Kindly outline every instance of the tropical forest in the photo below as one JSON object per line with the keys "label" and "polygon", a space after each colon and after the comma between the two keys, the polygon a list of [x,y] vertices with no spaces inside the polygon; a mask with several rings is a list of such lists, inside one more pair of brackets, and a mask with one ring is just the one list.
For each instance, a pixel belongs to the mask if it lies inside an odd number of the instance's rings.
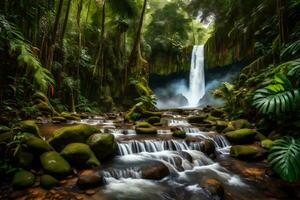
{"label": "tropical forest", "polygon": [[0,0],[0,200],[229,200],[300,200],[300,0]]}

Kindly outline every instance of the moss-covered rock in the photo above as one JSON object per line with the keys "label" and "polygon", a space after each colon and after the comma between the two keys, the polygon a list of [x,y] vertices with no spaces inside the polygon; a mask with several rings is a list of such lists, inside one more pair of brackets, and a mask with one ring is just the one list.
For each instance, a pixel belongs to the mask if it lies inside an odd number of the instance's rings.
{"label": "moss-covered rock", "polygon": [[60,183],[57,179],[50,175],[45,174],[47,175],[42,175],[40,178],[40,183],[42,187],[46,189],[50,189],[52,188],[60,185]]}
{"label": "moss-covered rock", "polygon": [[81,119],[80,116],[78,116],[68,112],[63,112],[62,111],[61,116],[68,120],[80,120]]}
{"label": "moss-covered rock", "polygon": [[186,132],[182,130],[175,130],[172,135],[174,136],[172,137],[185,138],[186,136]]}
{"label": "moss-covered rock", "polygon": [[220,120],[217,120],[215,124],[216,126],[217,131],[221,132],[222,131],[228,126],[228,122]]}
{"label": "moss-covered rock", "polygon": [[151,128],[152,126],[150,123],[146,122],[137,122],[135,126],[137,128]]}
{"label": "moss-covered rock", "polygon": [[58,175],[66,175],[70,173],[71,171],[71,167],[69,163],[58,153],[54,151],[50,151],[50,152],[43,153],[40,157],[40,160],[42,165],[45,170],[51,174]]}
{"label": "moss-covered rock", "polygon": [[240,130],[231,131],[226,133],[225,135],[228,140],[234,143],[242,144],[246,143],[250,143],[253,142],[256,134],[256,130],[250,129],[238,129]]}
{"label": "moss-covered rock", "polygon": [[89,137],[93,134],[99,132],[99,130],[94,126],[83,124],[82,125],[78,125],[66,127],[59,129],[54,132],[52,137],[48,140],[51,146],[55,148],[56,150],[61,151],[64,147],[66,145],[72,143],[85,143],[88,137]]}
{"label": "moss-covered rock", "polygon": [[40,92],[36,92],[32,97],[32,98],[35,102],[35,100],[40,100],[42,102],[48,102],[48,98],[47,97],[44,93]]}
{"label": "moss-covered rock", "polygon": [[235,120],[228,123],[228,126],[222,131],[226,133],[227,132],[236,130],[246,128],[250,128],[252,127],[249,121],[248,121],[244,119],[237,119],[239,120]]}
{"label": "moss-covered rock", "polygon": [[141,119],[142,115],[141,112],[142,114],[142,108],[140,106],[136,105],[134,105],[127,113],[125,116],[125,120],[131,120],[135,121]]}
{"label": "moss-covered rock", "polygon": [[57,122],[62,123],[66,123],[67,121],[67,119],[61,116],[54,116],[56,117],[52,117],[52,122],[57,123]]}
{"label": "moss-covered rock", "polygon": [[19,189],[23,189],[29,187],[33,185],[35,180],[35,176],[30,172],[25,170],[21,170],[14,174],[12,183],[14,188]]}
{"label": "moss-covered rock", "polygon": [[53,149],[49,144],[47,141],[45,141],[39,137],[35,136],[31,134],[26,134],[26,132],[23,141],[29,151],[35,154],[41,154],[45,152],[53,150]]}
{"label": "moss-covered rock", "polygon": [[106,133],[97,133],[99,134],[94,134],[88,138],[87,143],[91,148],[94,152],[96,156],[99,160],[102,160],[112,156],[116,153],[117,148],[117,144],[115,140],[114,135]]}
{"label": "moss-covered rock", "polygon": [[223,116],[224,112],[222,109],[218,108],[214,108],[213,110],[212,108],[211,115],[214,117],[218,117],[219,118]]}
{"label": "moss-covered rock", "polygon": [[50,107],[48,103],[42,102],[35,105],[35,107],[41,112],[47,114],[51,114],[53,113],[53,109]]}
{"label": "moss-covered rock", "polygon": [[24,120],[26,121],[21,121],[20,124],[20,129],[22,132],[26,132],[31,133],[35,135],[39,135],[39,129],[35,121],[33,120]]}
{"label": "moss-covered rock", "polygon": [[17,157],[18,164],[22,167],[27,168],[31,167],[33,162],[34,156],[32,153],[25,151],[21,150],[23,151],[18,151],[16,158]]}
{"label": "moss-covered rock", "polygon": [[266,149],[270,149],[273,145],[273,141],[269,139],[265,139],[261,141],[261,146]]}
{"label": "moss-covered rock", "polygon": [[230,150],[230,155],[237,158],[242,159],[252,159],[256,157],[260,156],[261,152],[262,151],[258,148],[254,146],[246,145],[234,145],[236,146],[232,146]]}
{"label": "moss-covered rock", "polygon": [[155,116],[157,117],[161,117],[162,116],[162,112],[157,112],[145,110],[143,110],[142,113],[142,117],[147,118]]}
{"label": "moss-covered rock", "polygon": [[148,128],[136,128],[136,133],[139,134],[157,134],[157,129],[154,127],[150,127]]}
{"label": "moss-covered rock", "polygon": [[207,154],[208,155],[210,155],[214,153],[215,151],[215,145],[213,141],[212,140],[208,140],[208,139],[204,141],[203,148],[203,152]]}
{"label": "moss-covered rock", "polygon": [[255,137],[255,140],[259,141],[263,141],[264,140],[268,138],[261,133],[259,132],[258,131]]}
{"label": "moss-covered rock", "polygon": [[152,125],[157,126],[162,126],[163,124],[159,122],[160,123],[155,123]]}
{"label": "moss-covered rock", "polygon": [[157,116],[151,116],[153,117],[149,117],[147,120],[148,123],[152,124],[152,125],[156,123],[160,123],[161,118]]}
{"label": "moss-covered rock", "polygon": [[90,148],[89,145],[81,143],[72,143],[70,144],[69,144],[62,150],[61,155],[68,161],[72,164],[77,165],[75,166],[83,167],[87,166],[91,167],[100,166],[100,162],[99,161],[96,157],[94,153]]}
{"label": "moss-covered rock", "polygon": [[3,133],[11,131],[10,130],[10,128],[9,127],[0,125],[0,134]]}

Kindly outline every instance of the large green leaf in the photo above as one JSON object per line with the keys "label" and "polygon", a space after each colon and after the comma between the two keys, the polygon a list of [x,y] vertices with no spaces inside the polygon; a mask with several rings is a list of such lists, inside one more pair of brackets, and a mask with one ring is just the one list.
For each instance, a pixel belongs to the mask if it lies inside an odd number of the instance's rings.
{"label": "large green leaf", "polygon": [[300,175],[300,140],[290,137],[286,137],[275,141],[271,149],[270,148],[270,153],[268,159],[272,168],[282,179],[290,182],[294,181],[298,179]]}

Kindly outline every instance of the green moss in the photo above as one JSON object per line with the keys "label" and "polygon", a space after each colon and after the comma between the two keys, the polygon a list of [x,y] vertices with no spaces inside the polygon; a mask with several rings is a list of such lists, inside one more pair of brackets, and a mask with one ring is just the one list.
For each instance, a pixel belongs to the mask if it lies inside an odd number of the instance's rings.
{"label": "green moss", "polygon": [[243,159],[252,158],[256,156],[262,152],[257,148],[257,147],[245,145],[234,145],[236,146],[232,146],[230,152],[231,156]]}
{"label": "green moss", "polygon": [[10,132],[10,128],[9,127],[0,125],[0,135],[1,133]]}
{"label": "green moss", "polygon": [[181,130],[177,130],[175,131],[174,131],[172,135],[174,136],[172,137],[185,138],[186,136],[186,132]]}
{"label": "green moss", "polygon": [[258,131],[255,137],[255,140],[259,141],[263,141],[264,140],[268,138],[261,133],[259,132]]}
{"label": "green moss", "polygon": [[239,120],[235,120],[228,123],[228,126],[222,131],[226,133],[227,132],[236,130],[246,128],[250,128],[252,127],[249,121],[248,121],[244,119],[237,119]]}
{"label": "green moss", "polygon": [[162,112],[156,112],[144,110],[142,112],[142,117],[148,118],[153,116],[160,117],[162,116]]}
{"label": "green moss", "polygon": [[135,105],[136,106],[133,106],[125,116],[126,121],[127,120],[131,120],[135,121],[140,119],[142,115],[141,114],[142,110],[139,106]]}
{"label": "green moss", "polygon": [[157,129],[154,127],[150,127],[148,128],[136,128],[136,133],[139,134],[157,134]]}
{"label": "green moss", "polygon": [[215,126],[216,124],[216,126],[217,131],[221,131],[220,132],[224,130],[228,125],[228,122],[219,120],[217,120]]}
{"label": "green moss", "polygon": [[78,166],[89,166],[91,167],[96,166],[100,166],[100,162],[99,161],[96,157],[92,150],[90,149],[89,145],[81,143],[71,143],[73,144],[69,144],[62,150],[61,155],[69,162]]}
{"label": "green moss", "polygon": [[33,185],[35,180],[35,176],[30,172],[25,170],[21,170],[14,174],[12,183],[14,188],[19,189],[23,189],[29,187]]}
{"label": "green moss", "polygon": [[35,135],[39,135],[39,129],[35,121],[33,120],[24,120],[26,121],[21,121],[20,124],[20,128],[22,132],[26,132],[31,133]]}
{"label": "green moss", "polygon": [[48,102],[48,98],[47,97],[44,93],[40,92],[36,92],[32,97],[33,100],[41,100],[43,102]]}
{"label": "green moss", "polygon": [[151,116],[153,117],[149,117],[147,120],[148,123],[152,124],[152,125],[156,123],[160,123],[161,118],[157,116]]}
{"label": "green moss", "polygon": [[147,122],[137,122],[135,126],[137,128],[150,128],[153,126]]}
{"label": "green moss", "polygon": [[53,112],[52,108],[47,104],[49,103],[45,103],[43,102],[41,103],[40,103],[36,105],[35,105],[38,110],[44,113],[50,114],[54,113]]}
{"label": "green moss", "polygon": [[71,167],[69,164],[61,155],[54,151],[50,151],[50,152],[43,153],[40,157],[40,160],[42,165],[45,170],[51,174],[58,175],[66,175],[70,173],[71,171]]}
{"label": "green moss", "polygon": [[66,112],[62,112],[61,115],[63,117],[68,120],[80,120],[81,119],[80,116]]}
{"label": "green moss", "polygon": [[27,148],[33,153],[41,154],[45,152],[53,150],[53,149],[49,144],[48,142],[38,137],[31,134],[26,134],[23,141],[26,145]]}
{"label": "green moss", "polygon": [[95,153],[98,159],[101,160],[105,159],[115,154],[117,149],[117,144],[113,135],[112,134],[104,133],[99,133],[93,135],[88,138],[87,143]]}
{"label": "green moss", "polygon": [[203,123],[203,122],[207,117],[207,115],[203,114],[202,115],[198,115],[194,116],[188,118],[188,122],[191,123]]}
{"label": "green moss", "polygon": [[160,123],[155,123],[152,125],[157,126],[162,126],[164,124]]}
{"label": "green moss", "polygon": [[67,119],[61,116],[54,116],[56,117],[52,117],[52,121],[54,121],[58,122],[63,123],[67,122]]}
{"label": "green moss", "polygon": [[252,129],[238,129],[240,130],[231,131],[226,133],[225,135],[229,140],[230,141],[236,143],[242,144],[243,143],[248,143],[253,142],[254,139],[256,134],[256,131]]}
{"label": "green moss", "polygon": [[78,125],[67,127],[62,128],[57,130],[53,133],[53,135],[49,140],[50,145],[52,145],[56,150],[61,151],[64,147],[66,145],[72,143],[85,143],[88,137],[95,133],[99,132],[99,130],[94,126],[82,124],[83,125]]}
{"label": "green moss", "polygon": [[56,186],[59,186],[60,184],[60,183],[57,179],[50,175],[42,175],[40,178],[40,183],[42,187],[46,189],[50,189]]}
{"label": "green moss", "polygon": [[273,141],[269,139],[265,139],[261,141],[261,146],[266,149],[270,149],[273,145]]}
{"label": "green moss", "polygon": [[135,85],[137,91],[140,97],[141,96],[148,96],[152,95],[152,92],[150,88],[148,86],[147,81],[144,77],[140,79]]}

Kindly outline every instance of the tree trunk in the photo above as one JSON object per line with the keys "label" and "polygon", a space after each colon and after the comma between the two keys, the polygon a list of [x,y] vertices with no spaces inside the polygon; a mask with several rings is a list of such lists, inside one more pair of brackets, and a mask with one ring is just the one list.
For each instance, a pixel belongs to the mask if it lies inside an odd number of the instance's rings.
{"label": "tree trunk", "polygon": [[140,67],[144,67],[139,65],[146,61],[142,58],[140,47],[141,34],[144,18],[147,5],[147,0],[144,0],[142,11],[140,18],[138,27],[132,50],[129,58],[128,65],[128,69],[130,72],[131,73],[136,73],[135,70],[135,68]]}
{"label": "tree trunk", "polygon": [[60,48],[64,47],[63,46],[63,41],[67,25],[70,11],[71,3],[72,0],[68,0],[68,2],[65,16],[63,25],[62,30],[60,37]]}
{"label": "tree trunk", "polygon": [[281,46],[287,43],[288,41],[288,28],[287,24],[286,7],[287,7],[286,0],[277,0],[277,6],[278,18],[279,28],[280,44]]}

